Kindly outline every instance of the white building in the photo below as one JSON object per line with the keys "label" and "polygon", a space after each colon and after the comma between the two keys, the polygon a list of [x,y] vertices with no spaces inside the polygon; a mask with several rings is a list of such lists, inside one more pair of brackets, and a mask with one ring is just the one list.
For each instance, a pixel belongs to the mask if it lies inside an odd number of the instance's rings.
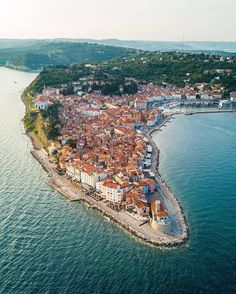
{"label": "white building", "polygon": [[48,107],[50,103],[50,102],[47,98],[40,96],[35,99],[33,101],[35,108],[35,109],[40,110],[46,110]]}
{"label": "white building", "polygon": [[152,146],[151,145],[147,145],[147,151],[148,153],[152,153]]}
{"label": "white building", "polygon": [[210,99],[210,97],[208,93],[202,93],[201,95],[201,99],[208,100]]}
{"label": "white building", "polygon": [[172,223],[170,217],[169,217],[167,212],[162,208],[161,207],[161,203],[158,199],[151,204],[152,216],[150,219],[150,223],[151,227],[155,230],[166,234],[170,234],[171,232],[171,225]]}
{"label": "white building", "polygon": [[147,108],[147,100],[135,99],[134,104],[134,106],[136,109],[143,110]]}
{"label": "white building", "polygon": [[96,189],[101,192],[102,196],[106,198],[108,201],[116,203],[121,203],[121,202],[123,199],[125,189],[123,188],[116,182],[112,179],[107,179],[107,180],[96,183]]}
{"label": "white building", "polygon": [[196,99],[196,95],[189,94],[185,95],[187,96],[187,100],[195,100]]}
{"label": "white building", "polygon": [[173,94],[174,100],[181,100],[182,95],[180,94]]}
{"label": "white building", "polygon": [[148,102],[162,102],[166,99],[165,98],[164,96],[153,96],[155,97],[150,97],[148,98]]}
{"label": "white building", "polygon": [[101,114],[100,110],[92,108],[87,108],[83,110],[82,109],[81,113],[88,116],[99,116]]}
{"label": "white building", "polygon": [[81,169],[81,183],[84,183],[94,188],[96,187],[96,183],[103,180],[107,178],[107,173],[104,172],[89,164],[84,164]]}
{"label": "white building", "polygon": [[42,92],[43,95],[49,97],[50,95],[59,94],[60,94],[60,93],[59,89],[50,87],[45,87],[44,85],[44,88]]}
{"label": "white building", "polygon": [[230,98],[233,103],[236,103],[236,91],[230,93]]}
{"label": "white building", "polygon": [[79,167],[75,164],[69,164],[68,166],[67,164],[66,171],[67,176],[71,177],[74,180],[80,182],[81,180],[81,172]]}

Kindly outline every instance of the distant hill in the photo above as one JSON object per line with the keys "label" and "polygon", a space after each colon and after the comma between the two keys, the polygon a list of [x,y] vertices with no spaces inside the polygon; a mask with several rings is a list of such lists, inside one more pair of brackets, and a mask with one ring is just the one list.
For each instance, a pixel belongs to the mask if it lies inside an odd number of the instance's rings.
{"label": "distant hill", "polygon": [[[100,40],[88,39],[81,39],[79,40],[73,39],[74,42],[81,42],[94,43],[113,46],[145,50],[150,51],[162,51],[160,52],[177,51],[198,52],[203,53],[206,51],[216,53],[217,51],[220,55],[222,53],[227,54],[236,53],[236,42],[223,42],[219,41],[219,42],[214,41],[208,42],[210,41],[184,41],[186,42],[179,41],[173,42],[175,41],[155,41],[129,40],[107,39]],[[71,39],[59,39],[57,40],[71,41]]]}
{"label": "distant hill", "polygon": [[94,62],[105,61],[114,58],[126,56],[135,50],[124,48],[88,43],[74,42],[70,42],[42,40],[0,40],[0,65],[23,70],[33,70],[37,71],[45,66],[52,65],[68,65],[80,62]]}
{"label": "distant hill", "polygon": [[119,57],[123,57],[135,52],[138,50],[166,52],[185,52],[201,54],[202,53],[219,55],[236,56],[236,42],[177,42],[155,41],[136,41],[109,39],[100,40],[90,39],[51,39],[39,40],[35,39],[29,40],[0,39],[0,65],[23,70],[33,70],[37,71],[45,66],[52,65],[67,65],[82,62],[95,62],[104,61]]}

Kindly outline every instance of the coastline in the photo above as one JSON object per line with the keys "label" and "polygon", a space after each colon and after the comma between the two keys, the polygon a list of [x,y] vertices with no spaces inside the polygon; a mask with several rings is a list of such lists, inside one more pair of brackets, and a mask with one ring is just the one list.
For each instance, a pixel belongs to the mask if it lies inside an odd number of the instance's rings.
{"label": "coastline", "polygon": [[[118,212],[113,210],[101,201],[98,201],[91,197],[85,195],[81,188],[75,185],[64,176],[59,176],[55,170],[55,167],[41,144],[34,133],[24,133],[30,138],[33,149],[31,152],[32,156],[37,160],[48,175],[46,183],[63,196],[70,201],[78,201],[86,203],[89,207],[97,210],[106,218],[116,224],[127,232],[135,237],[140,241],[145,243],[145,244],[163,248],[168,248],[183,245],[186,243],[189,237],[189,231],[184,213],[178,200],[174,196],[169,188],[161,177],[158,170],[159,162],[159,152],[160,152],[150,136],[147,136],[149,143],[153,146],[156,151],[156,155],[157,155],[153,161],[153,170],[155,173],[158,184],[163,193],[167,196],[166,200],[170,205],[174,207],[174,215],[177,225],[179,233],[171,235],[168,235],[154,231],[149,224],[149,222],[141,226],[139,221],[124,211]],[[22,100],[25,106],[26,114],[28,111],[28,107],[26,98],[22,95]]]}
{"label": "coastline", "polygon": [[21,68],[17,66],[11,65],[5,65],[7,64],[0,66],[8,69],[19,71],[21,72],[34,73],[40,73],[40,70],[34,70],[27,68]]}
{"label": "coastline", "polygon": [[77,201],[86,203],[89,207],[98,211],[105,217],[144,243],[155,247],[166,248],[170,248],[185,244],[187,242],[189,235],[189,231],[186,223],[186,219],[183,214],[183,210],[180,206],[178,201],[164,183],[160,184],[168,191],[170,197],[168,200],[174,203],[176,216],[181,216],[180,222],[181,230],[182,230],[181,234],[175,235],[168,235],[154,231],[148,223],[140,227],[140,222],[135,219],[127,213],[123,211],[119,212],[114,211],[104,203],[84,194],[80,187],[74,185],[64,176],[59,176],[55,171],[52,164],[49,160],[47,153],[42,149],[40,150],[35,150],[31,151],[32,156],[37,160],[49,176],[46,183],[60,194],[70,201]]}

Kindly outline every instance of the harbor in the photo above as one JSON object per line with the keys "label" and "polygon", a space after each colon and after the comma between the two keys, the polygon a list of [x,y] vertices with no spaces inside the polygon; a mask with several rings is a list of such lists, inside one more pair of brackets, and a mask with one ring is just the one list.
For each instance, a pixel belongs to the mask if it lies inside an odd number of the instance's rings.
{"label": "harbor", "polygon": [[235,109],[206,109],[200,110],[202,109],[195,109],[187,110],[185,109],[181,110],[177,109],[179,110],[171,111],[166,110],[165,113],[165,117],[161,123],[154,127],[149,131],[149,135],[150,135],[159,130],[169,122],[174,116],[179,115],[186,115],[205,114],[211,114],[230,113],[234,113],[235,111]]}

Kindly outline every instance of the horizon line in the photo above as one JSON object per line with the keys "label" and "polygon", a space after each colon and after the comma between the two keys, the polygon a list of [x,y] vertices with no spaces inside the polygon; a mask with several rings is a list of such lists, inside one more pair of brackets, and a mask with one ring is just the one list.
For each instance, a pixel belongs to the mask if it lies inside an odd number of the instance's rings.
{"label": "horizon line", "polygon": [[0,38],[0,40],[28,40],[26,41],[35,40],[58,40],[62,39],[69,40],[85,40],[104,41],[118,41],[125,42],[129,41],[134,42],[177,42],[175,43],[181,42],[179,43],[185,42],[183,43],[190,42],[208,42],[219,43],[217,42],[226,43],[236,43],[236,39],[235,41],[219,40],[173,40],[160,40],[140,39],[129,39],[109,38],[93,38],[71,37],[58,37],[44,38],[38,37],[40,38],[22,37],[16,37],[18,38],[12,37],[8,38],[2,37],[4,38]]}

